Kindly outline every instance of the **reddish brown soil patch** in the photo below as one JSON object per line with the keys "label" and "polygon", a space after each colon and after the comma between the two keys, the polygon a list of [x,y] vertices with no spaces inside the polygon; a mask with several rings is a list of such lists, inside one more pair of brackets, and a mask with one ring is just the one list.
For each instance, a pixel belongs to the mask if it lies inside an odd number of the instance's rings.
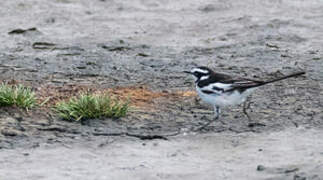
{"label": "reddish brown soil patch", "polygon": [[167,96],[167,93],[163,92],[156,92],[150,91],[147,87],[141,86],[139,87],[122,87],[111,89],[110,88],[107,92],[119,98],[124,99],[129,99],[132,106],[141,107],[145,107],[150,106],[153,104],[153,100],[157,98],[163,97]]}
{"label": "reddish brown soil patch", "polygon": [[122,87],[108,90],[109,93],[118,96],[116,97],[121,97],[122,99],[127,98],[129,98],[132,105],[138,107],[153,107],[155,103],[154,99],[162,98],[171,99],[187,97],[194,96],[196,95],[196,93],[192,91],[187,91],[167,92],[161,92],[157,91],[157,92],[149,90],[148,88],[144,86],[139,86],[141,87]]}

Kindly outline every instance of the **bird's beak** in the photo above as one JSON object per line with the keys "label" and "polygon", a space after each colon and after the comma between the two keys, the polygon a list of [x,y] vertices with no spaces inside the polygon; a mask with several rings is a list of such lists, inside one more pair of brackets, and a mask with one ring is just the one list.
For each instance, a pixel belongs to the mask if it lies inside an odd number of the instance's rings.
{"label": "bird's beak", "polygon": [[192,74],[192,72],[188,71],[182,71],[185,73]]}

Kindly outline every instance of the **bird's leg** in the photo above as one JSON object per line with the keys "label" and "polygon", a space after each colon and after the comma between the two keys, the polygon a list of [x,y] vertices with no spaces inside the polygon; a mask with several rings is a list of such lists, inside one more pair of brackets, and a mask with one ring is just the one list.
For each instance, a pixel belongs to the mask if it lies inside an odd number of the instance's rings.
{"label": "bird's leg", "polygon": [[214,106],[214,114],[215,112],[214,116],[214,120],[217,120],[219,118],[220,114],[220,108],[218,106]]}
{"label": "bird's leg", "polygon": [[247,97],[247,98],[243,105],[243,112],[247,117],[250,123],[250,121],[252,121],[247,111],[247,109],[250,109],[251,102],[249,102],[250,98],[251,97]]}
{"label": "bird's leg", "polygon": [[247,109],[250,109],[250,104],[251,106],[252,102],[250,102],[251,97],[249,95],[243,105],[243,112],[247,117],[249,122],[248,125],[249,127],[260,126],[266,126],[265,124],[253,121],[249,115],[247,111]]}
{"label": "bird's leg", "polygon": [[[220,116],[221,112],[221,111],[220,107],[216,106],[214,106],[214,110],[215,114],[214,121],[218,120]],[[220,122],[225,125],[227,123],[223,122],[220,118]]]}

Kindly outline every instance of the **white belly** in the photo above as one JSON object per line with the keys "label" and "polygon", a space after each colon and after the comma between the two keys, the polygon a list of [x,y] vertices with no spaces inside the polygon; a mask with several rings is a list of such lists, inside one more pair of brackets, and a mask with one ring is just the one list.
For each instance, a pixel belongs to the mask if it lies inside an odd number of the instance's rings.
{"label": "white belly", "polygon": [[201,92],[199,88],[197,88],[197,91],[199,95],[203,101],[214,106],[224,107],[227,106],[240,104],[246,100],[246,99],[252,92],[255,88],[252,88],[245,91],[241,94],[237,91],[233,91],[232,93],[220,94],[206,94]]}

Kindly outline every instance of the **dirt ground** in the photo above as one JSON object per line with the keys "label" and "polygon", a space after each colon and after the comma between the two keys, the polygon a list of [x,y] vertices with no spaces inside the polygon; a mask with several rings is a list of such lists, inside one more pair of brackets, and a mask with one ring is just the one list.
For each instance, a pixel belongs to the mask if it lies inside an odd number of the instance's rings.
{"label": "dirt ground", "polygon": [[[13,0],[0,3],[0,44],[0,80],[9,83],[22,83],[34,89],[40,101],[50,96],[49,103],[44,107],[26,112],[15,108],[0,108],[0,179],[134,179],[291,179],[296,180],[323,179],[323,111],[323,48],[323,2],[319,0],[266,0],[262,1],[204,0],[179,1],[161,0],[125,0],[121,1],[109,0],[51,0]],[[181,72],[197,65],[206,65],[217,71],[255,79],[269,79],[305,69],[306,75],[261,87],[253,94],[250,114],[253,120],[266,125],[249,127],[247,118],[242,114],[241,107],[230,107],[223,109],[222,118],[203,131],[194,132],[195,128],[212,118],[212,109],[200,101],[194,92],[193,80]],[[119,119],[96,119],[80,123],[62,121],[50,111],[50,106],[59,100],[74,96],[85,90],[96,91],[108,91],[119,97],[130,97],[132,108],[127,117]]]}

